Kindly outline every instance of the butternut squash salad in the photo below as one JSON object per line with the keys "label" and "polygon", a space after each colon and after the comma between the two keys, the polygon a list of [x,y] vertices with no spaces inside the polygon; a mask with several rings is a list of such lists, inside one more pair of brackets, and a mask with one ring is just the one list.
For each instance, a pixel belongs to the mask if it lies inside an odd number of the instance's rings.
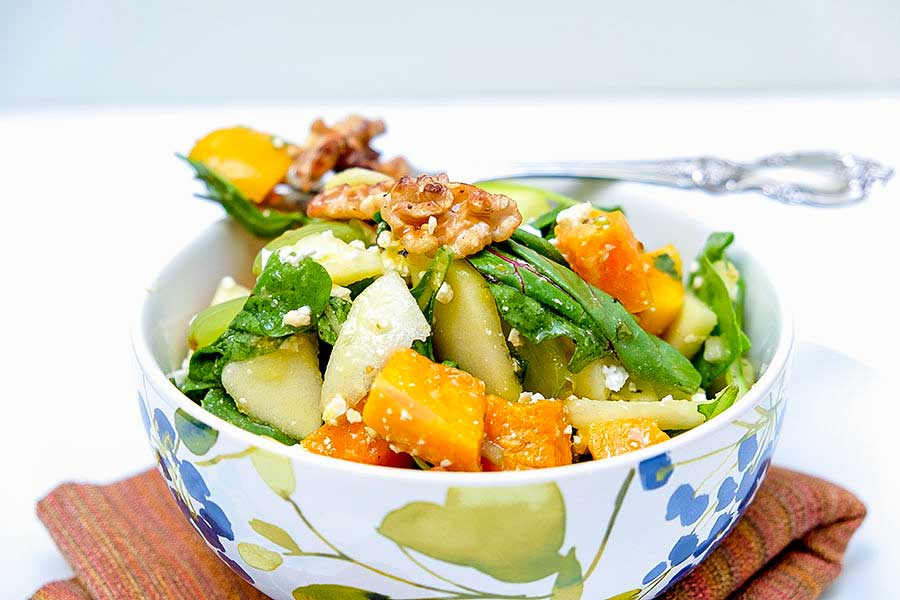
{"label": "butternut squash salad", "polygon": [[623,210],[593,206],[547,191],[508,182],[458,183],[443,175],[411,175],[402,157],[383,162],[369,142],[385,129],[383,123],[353,116],[330,127],[317,120],[305,142],[298,145],[244,127],[212,131],[185,158],[214,200],[252,233],[270,239],[252,263],[256,280],[246,287],[227,277],[188,329],[189,356],[172,380],[189,397],[210,412],[246,430],[323,455],[374,465],[453,471],[488,471],[542,468],[603,459],[662,442],[721,413],[750,388],[755,373],[745,357],[750,343],[742,328],[745,281],[725,253],[734,236],[726,232],[712,234],[684,280],[681,254],[671,245],[649,251],[638,241]]}

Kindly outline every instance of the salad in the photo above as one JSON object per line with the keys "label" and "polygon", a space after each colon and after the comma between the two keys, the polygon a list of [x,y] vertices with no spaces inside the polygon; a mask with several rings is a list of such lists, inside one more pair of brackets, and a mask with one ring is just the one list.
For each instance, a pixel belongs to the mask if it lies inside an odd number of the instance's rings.
{"label": "salad", "polygon": [[745,356],[751,345],[743,330],[744,280],[726,253],[734,235],[714,232],[686,274],[681,254],[671,245],[648,251],[637,238],[623,209],[598,206],[513,182],[460,183],[443,174],[413,174],[403,157],[384,161],[370,141],[385,130],[383,122],[352,116],[331,126],[316,120],[302,145],[244,127],[216,130],[199,141],[185,159],[207,190],[203,196],[219,203],[237,222],[267,242],[253,261],[254,280],[243,285],[226,276],[205,308],[190,322],[186,363],[170,377],[182,392],[209,412],[248,431],[322,455],[380,466],[455,471],[490,471],[541,468],[607,458],[662,442],[717,416],[748,391],[756,375]]}

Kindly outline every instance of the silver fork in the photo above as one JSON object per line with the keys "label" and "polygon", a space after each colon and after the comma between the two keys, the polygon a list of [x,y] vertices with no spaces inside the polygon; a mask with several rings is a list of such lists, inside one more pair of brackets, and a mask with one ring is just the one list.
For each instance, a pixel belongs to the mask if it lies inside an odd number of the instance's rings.
{"label": "silver fork", "polygon": [[476,168],[482,179],[541,178],[573,177],[640,182],[680,188],[697,189],[714,194],[744,192],[757,192],[784,203],[831,207],[857,203],[867,198],[873,185],[886,182],[893,176],[894,170],[875,161],[852,154],[821,151],[810,151],[769,155],[748,163],[740,163],[713,157],[702,157],[631,161],[512,162],[494,164],[476,163]]}

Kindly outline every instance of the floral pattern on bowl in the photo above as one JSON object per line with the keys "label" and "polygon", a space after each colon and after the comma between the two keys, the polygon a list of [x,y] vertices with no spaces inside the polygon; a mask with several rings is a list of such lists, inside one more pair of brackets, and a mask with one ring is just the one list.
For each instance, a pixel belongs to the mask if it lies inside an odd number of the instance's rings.
{"label": "floral pattern on bowl", "polygon": [[[401,485],[403,500],[388,503],[368,517],[369,531],[340,527],[341,512],[313,514],[303,505],[324,490],[311,491],[302,484],[316,484],[316,474],[303,477],[303,467],[292,458],[255,446],[241,446],[180,408],[172,408],[145,378],[140,401],[143,420],[159,467],[178,506],[212,550],[239,575],[272,597],[301,600],[360,599],[530,599],[577,600],[582,598],[643,599],[660,594],[702,560],[729,531],[749,504],[766,472],[781,425],[784,405],[784,374],[761,401],[718,432],[725,441],[698,454],[663,452],[621,471],[606,499],[590,509],[592,529],[587,535],[581,529],[584,493],[568,493],[572,480],[564,476],[529,484],[485,486],[445,485],[434,479],[442,494],[425,498],[416,492],[435,485]],[[667,556],[636,551],[634,513],[642,514],[642,527],[664,530],[669,543]],[[229,489],[229,481],[241,481],[241,490]],[[561,476],[572,467],[556,469]]]}

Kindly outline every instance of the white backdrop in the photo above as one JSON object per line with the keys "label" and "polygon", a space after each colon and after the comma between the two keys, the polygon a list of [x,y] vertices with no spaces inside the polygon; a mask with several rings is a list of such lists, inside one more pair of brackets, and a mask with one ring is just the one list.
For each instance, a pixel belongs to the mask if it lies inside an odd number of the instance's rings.
{"label": "white backdrop", "polygon": [[305,103],[329,99],[375,99],[389,97],[485,97],[519,93],[567,95],[737,92],[746,93],[900,88],[900,3],[895,0],[757,0],[750,2],[711,0],[644,0],[639,2],[512,0],[456,0],[451,2],[343,0],[339,2],[209,0],[132,2],[110,0],[46,1],[0,0],[0,109],[65,104]]}

